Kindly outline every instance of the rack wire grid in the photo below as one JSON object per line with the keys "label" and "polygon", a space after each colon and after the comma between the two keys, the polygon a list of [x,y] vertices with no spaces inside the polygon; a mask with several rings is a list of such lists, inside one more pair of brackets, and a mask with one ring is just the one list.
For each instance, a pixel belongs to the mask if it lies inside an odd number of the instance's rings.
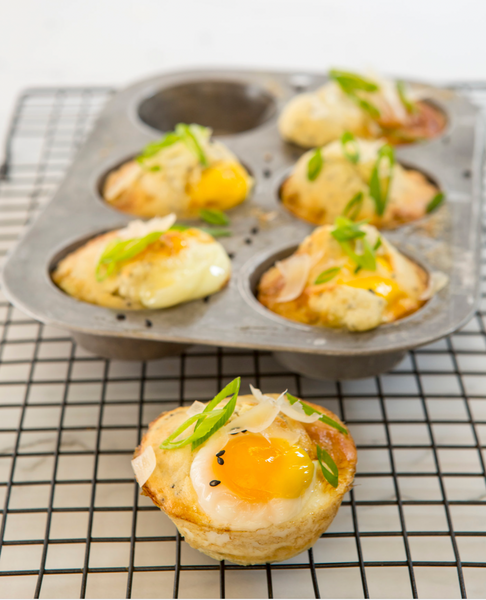
{"label": "rack wire grid", "polygon": [[[325,598],[484,598],[486,594],[486,364],[485,293],[480,310],[461,331],[432,345],[412,351],[392,373],[361,381],[317,382],[286,371],[274,361],[270,353],[195,346],[183,355],[145,363],[122,363],[93,356],[77,346],[66,333],[34,321],[3,299],[1,304],[0,395],[0,597],[179,598],[228,597]],[[148,425],[160,412],[199,400],[208,400],[237,374],[243,376],[243,390],[251,382],[266,391],[289,391],[327,406],[347,422],[360,450],[354,489],[347,495],[333,524],[311,550],[282,563],[249,567],[214,561],[185,544],[168,518],[140,494],[129,465],[132,453]],[[7,140],[7,166],[0,181],[0,249],[3,256],[52,195],[76,151],[112,91],[107,88],[44,88],[25,91],[16,105]],[[455,86],[486,108],[486,83]]]}

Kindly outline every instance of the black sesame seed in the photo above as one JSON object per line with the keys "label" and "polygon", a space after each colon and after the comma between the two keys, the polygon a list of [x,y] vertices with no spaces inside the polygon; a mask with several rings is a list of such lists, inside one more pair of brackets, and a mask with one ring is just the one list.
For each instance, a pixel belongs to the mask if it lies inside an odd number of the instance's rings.
{"label": "black sesame seed", "polygon": [[217,459],[218,464],[220,465],[224,465],[224,461],[223,458],[222,458],[218,456]]}
{"label": "black sesame seed", "polygon": [[235,257],[235,253],[230,252],[229,254],[228,252],[228,256],[230,259],[234,259]]}
{"label": "black sesame seed", "polygon": [[462,175],[463,175],[464,178],[470,178],[472,175],[472,173],[470,169],[465,169],[467,170],[464,170]]}
{"label": "black sesame seed", "polygon": [[242,430],[241,433],[245,433],[248,431],[246,430]]}
{"label": "black sesame seed", "polygon": [[208,303],[210,299],[210,296],[205,296],[207,297],[204,297],[203,301],[206,303]]}
{"label": "black sesame seed", "polygon": [[255,235],[259,233],[259,231],[258,227],[253,227],[251,230],[251,234]]}
{"label": "black sesame seed", "polygon": [[221,481],[217,480],[213,480],[208,484],[212,487],[215,487],[221,483]]}
{"label": "black sesame seed", "polygon": [[376,294],[374,290],[372,289],[369,289],[367,290],[373,294]]}
{"label": "black sesame seed", "polygon": [[117,314],[116,319],[117,317],[117,320],[121,321],[126,319],[126,316],[123,314]]}
{"label": "black sesame seed", "polygon": [[224,455],[225,451],[226,450],[222,450],[216,454],[216,457],[220,457],[220,456]]}
{"label": "black sesame seed", "polygon": [[263,172],[264,177],[266,178],[270,178],[272,173],[270,169],[265,169]]}
{"label": "black sesame seed", "polygon": [[152,322],[148,319],[146,319],[145,322],[146,327],[150,327],[148,328],[152,327]]}
{"label": "black sesame seed", "polygon": [[235,431],[230,432],[230,435],[235,435],[241,432],[238,430],[237,430]]}
{"label": "black sesame seed", "polygon": [[251,245],[252,244],[252,240],[251,238],[247,238],[246,237],[245,242],[247,245]]}
{"label": "black sesame seed", "polygon": [[173,490],[175,488],[175,484],[174,483],[171,487]]}

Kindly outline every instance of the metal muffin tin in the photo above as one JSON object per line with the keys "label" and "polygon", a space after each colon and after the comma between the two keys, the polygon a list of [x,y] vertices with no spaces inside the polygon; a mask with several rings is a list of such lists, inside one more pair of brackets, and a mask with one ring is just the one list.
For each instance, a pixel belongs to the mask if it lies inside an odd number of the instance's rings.
{"label": "metal muffin tin", "polygon": [[[254,294],[260,275],[278,259],[288,255],[314,227],[293,216],[279,201],[278,188],[303,150],[281,141],[277,128],[277,117],[285,103],[298,92],[320,86],[328,79],[323,75],[215,70],[173,73],[144,80],[120,92],[109,102],[53,200],[24,236],[7,261],[3,275],[5,291],[10,301],[37,320],[71,331],[72,336],[85,348],[101,355],[121,359],[147,360],[183,351],[191,343],[270,350],[289,369],[319,379],[344,379],[370,376],[387,371],[400,361],[408,349],[430,343],[462,326],[474,311],[479,292],[480,208],[483,155],[483,137],[479,110],[465,99],[449,91],[417,84],[448,116],[447,130],[438,139],[396,148],[397,160],[424,172],[442,187],[448,202],[435,213],[418,222],[384,233],[400,250],[430,270],[441,270],[449,276],[450,284],[417,312],[402,320],[364,333],[352,333],[300,324],[283,319],[258,303]],[[178,122],[194,122],[209,126],[249,169],[257,181],[251,198],[229,212],[233,237],[220,240],[233,259],[233,274],[228,287],[211,297],[167,309],[120,312],[78,301],[62,292],[52,281],[49,273],[58,260],[90,238],[105,231],[125,226],[133,218],[116,210],[101,200],[100,185],[109,171],[131,157],[163,131],[171,129]],[[261,212],[277,212],[275,219],[262,223]]]}

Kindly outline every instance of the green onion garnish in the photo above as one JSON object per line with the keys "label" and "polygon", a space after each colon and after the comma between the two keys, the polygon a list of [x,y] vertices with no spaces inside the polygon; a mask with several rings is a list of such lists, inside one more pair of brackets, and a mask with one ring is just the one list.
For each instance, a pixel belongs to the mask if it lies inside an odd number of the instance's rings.
{"label": "green onion garnish", "polygon": [[429,203],[426,208],[426,213],[429,213],[433,211],[441,205],[445,198],[445,196],[443,192],[438,192]]}
{"label": "green onion garnish", "polygon": [[322,470],[323,475],[328,482],[335,488],[339,487],[338,486],[339,471],[334,461],[328,452],[324,450],[318,445],[316,445],[317,458]]}
{"label": "green onion garnish", "polygon": [[154,142],[150,142],[143,150],[141,154],[136,158],[137,162],[142,164],[145,160],[154,156],[160,151],[165,148],[170,146],[179,141],[181,141],[180,136],[173,132],[168,133],[159,140]]}
{"label": "green onion garnish", "polygon": [[330,268],[320,273],[319,275],[316,279],[314,283],[316,285],[318,285],[326,283],[333,279],[340,271],[342,269],[339,267],[333,267],[335,268]]}
{"label": "green onion garnish", "polygon": [[358,163],[360,156],[359,151],[359,147],[356,139],[354,135],[350,132],[346,132],[341,136],[341,141],[343,152],[348,160],[354,164]]}
{"label": "green onion garnish", "polygon": [[373,250],[376,252],[380,247],[382,244],[382,239],[383,238],[379,237],[378,238],[374,246],[373,245]]}
{"label": "green onion garnish", "polygon": [[354,222],[347,218],[343,217],[337,217],[335,221],[335,229],[331,233],[334,238],[339,242],[342,242],[366,237],[366,232],[361,229],[360,226],[368,222],[365,221]]}
{"label": "green onion garnish", "polygon": [[317,148],[312,155],[308,163],[307,170],[307,176],[310,181],[314,181],[318,176],[322,168],[324,162],[322,156],[320,148]]}
{"label": "green onion garnish", "polygon": [[365,111],[369,113],[371,117],[375,119],[379,118],[381,114],[378,108],[370,102],[358,96],[356,92],[362,91],[367,92],[375,92],[380,89],[378,85],[372,81],[364,78],[356,74],[348,72],[335,70],[331,70],[329,74],[331,79],[335,80],[344,92]]}
{"label": "green onion garnish", "polygon": [[[203,443],[218,430],[226,424],[232,415],[235,409],[242,378],[238,377],[222,389],[205,408],[203,412],[192,416],[183,423],[166,439],[161,443],[160,448],[168,450],[181,448],[189,444],[191,444],[193,450]],[[194,423],[196,424],[193,433],[181,440],[175,441],[180,435]],[[215,408],[230,395],[231,398],[224,408],[220,409]]]}
{"label": "green onion garnish", "polygon": [[332,69],[329,73],[330,78],[336,81],[343,89],[353,91],[359,90],[367,92],[377,92],[380,88],[376,83],[357,74],[350,72]]}
{"label": "green onion garnish", "polygon": [[[200,163],[206,168],[209,164],[197,136],[197,132],[207,132],[207,128],[195,124],[189,125],[181,123],[176,125],[175,131],[168,133],[159,140],[148,144],[136,159],[142,166],[146,160],[152,158],[162,150],[178,142],[184,142],[188,147],[192,151],[196,154]],[[160,170],[153,167],[149,170]]]}
{"label": "green onion garnish", "polygon": [[364,199],[364,195],[361,191],[356,193],[346,205],[343,212],[343,216],[344,216],[354,221],[357,217],[362,207]]}
{"label": "green onion garnish", "polygon": [[208,223],[212,225],[223,225],[221,226],[229,225],[230,221],[223,211],[216,209],[201,209],[199,215],[201,219]]}
{"label": "green onion garnish", "polygon": [[409,114],[414,114],[418,111],[416,103],[411,100],[407,97],[405,89],[405,85],[403,81],[397,81],[396,84],[397,92],[399,96],[400,100]]}
{"label": "green onion garnish", "polygon": [[182,141],[184,141],[189,148],[195,153],[198,158],[200,163],[206,168],[209,164],[205,154],[195,134],[196,128],[204,129],[199,126],[195,125],[189,125],[181,123],[176,125],[175,133],[179,135]]}
{"label": "green onion garnish", "polygon": [[135,238],[127,240],[122,240],[116,239],[111,241],[104,250],[100,258],[96,268],[96,279],[101,282],[111,275],[120,263],[128,260],[139,254],[151,244],[157,241],[163,235],[164,231],[154,231],[141,238]]}
{"label": "green onion garnish", "polygon": [[198,229],[200,229],[216,238],[221,237],[230,237],[232,236],[232,232],[230,229],[214,227],[202,227]]}
{"label": "green onion garnish", "polygon": [[[335,229],[330,233],[340,244],[342,249],[356,264],[359,268],[358,271],[361,269],[372,271],[376,271],[376,261],[375,252],[366,239],[366,233],[359,228],[367,221],[362,221],[356,223],[344,217],[338,217],[335,221]],[[352,244],[356,240],[361,240],[363,250],[362,254],[357,254]]]}
{"label": "green onion garnish", "polygon": [[310,415],[316,413],[321,414],[320,421],[335,428],[342,433],[347,435],[348,431],[337,422],[326,415],[323,414],[319,411],[313,408],[303,401],[299,399],[291,394],[287,392],[286,395],[291,405],[292,405],[299,401],[306,415]]}
{"label": "green onion garnish", "polygon": [[[395,160],[394,150],[390,145],[386,144],[379,149],[376,161],[372,171],[369,187],[370,187],[370,193],[375,203],[375,208],[377,215],[382,216],[384,213],[388,199]],[[381,173],[382,169],[383,161],[387,161],[387,172],[383,178]]]}
{"label": "green onion garnish", "polygon": [[170,227],[170,230],[177,231],[185,231],[189,229],[191,229],[191,227],[187,225],[175,223],[175,224]]}

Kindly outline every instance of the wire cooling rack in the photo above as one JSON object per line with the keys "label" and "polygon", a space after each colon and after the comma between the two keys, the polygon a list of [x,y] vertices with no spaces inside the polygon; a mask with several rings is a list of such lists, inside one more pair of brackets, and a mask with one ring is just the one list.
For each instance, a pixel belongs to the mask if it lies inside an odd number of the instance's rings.
{"label": "wire cooling rack", "polygon": [[[3,300],[0,306],[0,490],[0,598],[45,597],[228,598],[368,598],[484,598],[486,594],[486,306],[483,292],[481,311],[456,335],[410,353],[395,371],[377,378],[348,382],[316,382],[283,370],[269,353],[194,347],[183,356],[146,363],[123,363],[97,358],[77,346],[65,332],[37,323]],[[337,518],[313,549],[285,562],[266,566],[245,567],[217,562],[191,549],[179,536],[169,519],[140,494],[130,468],[130,456],[150,421],[161,412],[192,401],[210,399],[229,379],[241,374],[244,388],[251,382],[266,391],[289,391],[327,406],[347,421],[359,448],[359,463],[354,489],[346,496]],[[16,105],[7,142],[6,163],[0,173],[0,250],[2,257],[51,197],[76,150],[112,91],[103,87],[26,90]],[[456,86],[486,109],[486,84]]]}

